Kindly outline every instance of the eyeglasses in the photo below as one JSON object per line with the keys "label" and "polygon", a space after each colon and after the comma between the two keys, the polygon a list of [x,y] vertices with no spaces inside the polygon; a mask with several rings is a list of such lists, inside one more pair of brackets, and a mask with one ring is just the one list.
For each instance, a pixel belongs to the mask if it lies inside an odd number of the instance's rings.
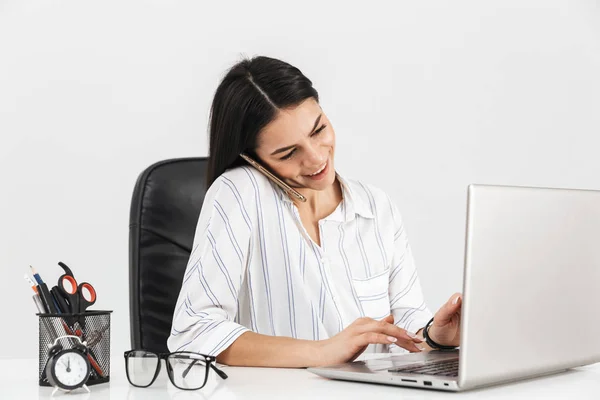
{"label": "eyeglasses", "polygon": [[211,368],[223,379],[228,379],[227,375],[213,364],[216,360],[215,357],[187,351],[168,353],[162,353],[158,354],[153,352],[142,350],[131,350],[124,353],[127,378],[131,385],[144,388],[153,384],[160,371],[163,358],[166,362],[167,372],[170,380],[175,387],[184,390],[195,390],[200,389],[205,386]]}

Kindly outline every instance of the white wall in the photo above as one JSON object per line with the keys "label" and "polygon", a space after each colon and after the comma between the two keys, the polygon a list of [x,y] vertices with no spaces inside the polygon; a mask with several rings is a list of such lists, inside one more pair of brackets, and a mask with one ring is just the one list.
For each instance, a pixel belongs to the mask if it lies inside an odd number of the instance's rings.
{"label": "white wall", "polygon": [[600,8],[597,1],[416,1],[324,2],[239,1],[235,7],[224,2],[178,1],[44,1],[4,0],[0,2],[0,185],[0,248],[3,357],[37,357],[37,324],[30,292],[22,277],[32,263],[52,285],[59,274],[58,260],[73,266],[77,278],[95,283],[99,296],[96,308],[113,310],[113,362],[119,362],[118,354],[129,347],[128,298],[128,216],[131,193],[138,173],[158,159],[207,155],[207,117],[212,95],[224,70],[243,54],[279,57],[299,67],[314,83],[338,136],[337,165],[345,174],[385,188],[402,209],[429,306],[434,309],[461,287],[466,187],[470,182],[591,188],[599,188],[600,72]]}

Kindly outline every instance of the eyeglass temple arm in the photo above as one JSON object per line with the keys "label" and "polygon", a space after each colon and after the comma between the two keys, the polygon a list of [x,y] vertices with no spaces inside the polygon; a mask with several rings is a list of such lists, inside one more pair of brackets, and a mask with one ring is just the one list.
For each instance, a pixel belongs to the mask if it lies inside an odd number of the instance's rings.
{"label": "eyeglass temple arm", "polygon": [[217,366],[211,363],[210,366],[222,379],[227,379],[228,377],[228,376],[225,372],[220,369],[216,367]]}
{"label": "eyeglass temple arm", "polygon": [[[218,368],[213,364],[209,362],[210,367],[223,379],[227,379],[228,377],[226,373]],[[191,369],[198,361],[199,360],[194,360],[184,371],[182,374],[182,377],[185,378]]]}

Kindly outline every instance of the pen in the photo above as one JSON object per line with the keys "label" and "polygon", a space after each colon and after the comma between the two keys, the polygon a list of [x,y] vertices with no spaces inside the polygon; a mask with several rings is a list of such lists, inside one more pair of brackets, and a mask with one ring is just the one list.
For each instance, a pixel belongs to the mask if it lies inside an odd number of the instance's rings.
{"label": "pen", "polygon": [[30,284],[31,288],[34,292],[34,294],[32,297],[37,308],[39,313],[43,314],[47,312],[41,299],[40,298],[38,291],[37,286],[26,273],[23,278]]}
{"label": "pen", "polygon": [[[35,285],[31,280],[25,273],[25,278],[31,285],[34,294],[32,298],[37,309],[40,314],[45,314],[44,306],[42,301],[38,293],[38,291]],[[58,336],[52,322],[41,316],[42,322],[52,337],[52,340]]]}
{"label": "pen", "polygon": [[26,274],[25,273],[24,278],[29,283],[31,287],[34,292],[34,293],[38,294],[37,286],[35,282]]}
{"label": "pen", "polygon": [[50,291],[50,293],[54,300],[57,306],[57,311],[62,314],[63,313],[68,313],[68,306],[64,299],[60,294],[57,287],[55,285]]}
{"label": "pen", "polygon": [[38,293],[40,296],[45,308],[47,313],[56,314],[57,312],[54,302],[53,298],[51,296],[47,286],[43,281],[41,277],[34,268],[30,264],[30,267],[34,277],[38,284]]}
{"label": "pen", "polygon": [[43,304],[39,297],[39,295],[35,294],[32,296],[32,300],[33,299],[37,309],[40,314],[44,314],[45,313],[43,309]]}

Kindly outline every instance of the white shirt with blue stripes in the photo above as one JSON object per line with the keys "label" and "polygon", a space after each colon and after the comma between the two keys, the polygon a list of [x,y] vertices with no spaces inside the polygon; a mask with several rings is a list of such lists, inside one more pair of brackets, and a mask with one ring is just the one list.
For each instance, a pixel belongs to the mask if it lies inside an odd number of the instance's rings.
{"label": "white shirt with blue stripes", "polygon": [[[227,170],[208,188],[199,218],[192,248],[174,314],[172,329],[168,342],[169,351],[191,351],[217,356],[247,330],[262,334],[313,340],[326,339],[338,333],[363,315],[379,320],[393,312],[395,324],[413,333],[424,326],[432,315],[424,300],[413,258],[399,211],[385,193],[377,188],[338,176],[342,187],[343,200],[331,215],[319,221],[321,247],[314,242],[303,227],[297,208],[286,193],[253,168],[245,166]],[[394,345],[370,345],[366,352],[405,351]]]}

